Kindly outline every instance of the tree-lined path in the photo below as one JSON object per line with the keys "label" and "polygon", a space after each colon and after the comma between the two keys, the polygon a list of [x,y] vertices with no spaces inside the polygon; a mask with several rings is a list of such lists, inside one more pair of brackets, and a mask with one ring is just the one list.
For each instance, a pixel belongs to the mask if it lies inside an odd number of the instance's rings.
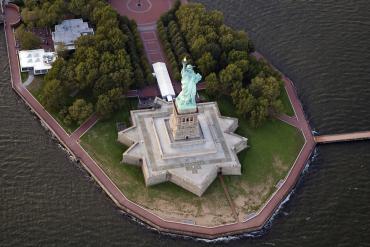
{"label": "tree-lined path", "polygon": [[110,3],[115,10],[121,15],[126,16],[136,21],[144,47],[146,54],[150,64],[157,62],[165,62],[164,55],[162,50],[156,30],[156,22],[162,14],[171,9],[173,2],[172,0],[158,0],[154,1],[148,0],[143,0],[139,1],[133,0],[110,0]]}
{"label": "tree-lined path", "polygon": [[[138,30],[140,34],[146,55],[150,65],[157,62],[162,62],[167,63],[167,69],[171,68],[167,62],[158,36],[156,23],[162,14],[170,10],[174,2],[173,0],[141,0],[139,7],[138,1],[130,0],[109,0],[112,6],[120,15],[127,16],[131,19],[135,20],[138,26]],[[139,89],[137,93],[130,91],[128,95],[151,97],[160,96],[160,92],[153,87],[146,89]],[[176,93],[181,92],[181,86],[179,82],[172,80],[172,83]]]}

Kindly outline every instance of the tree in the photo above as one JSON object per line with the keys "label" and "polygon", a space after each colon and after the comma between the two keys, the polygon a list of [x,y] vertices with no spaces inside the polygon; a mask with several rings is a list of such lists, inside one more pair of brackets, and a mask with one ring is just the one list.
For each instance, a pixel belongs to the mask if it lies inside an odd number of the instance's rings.
{"label": "tree", "polygon": [[256,128],[262,125],[263,122],[267,119],[269,111],[268,113],[269,106],[268,108],[268,103],[267,99],[259,98],[261,99],[257,99],[256,104],[252,111],[251,112],[250,120],[252,127]]}
{"label": "tree", "polygon": [[248,60],[248,52],[246,51],[231,50],[228,54],[228,62],[230,63],[234,63],[240,60]]}
{"label": "tree", "polygon": [[50,27],[57,23],[61,21],[63,15],[66,11],[67,10],[67,6],[64,0],[55,0],[53,1],[43,1],[43,3],[40,9],[40,16],[38,22],[38,26],[44,27],[45,26]]}
{"label": "tree", "polygon": [[69,3],[68,7],[69,11],[70,11],[77,16],[80,15],[81,15],[83,19],[87,19],[89,15],[88,6],[88,0],[70,0]]}
{"label": "tree", "polygon": [[218,60],[220,57],[222,52],[221,48],[218,44],[214,42],[209,42],[211,43],[207,43],[204,47],[203,53],[204,52],[210,52],[212,55],[214,59]]}
{"label": "tree", "polygon": [[256,99],[253,96],[249,91],[248,89],[244,88],[240,89],[242,90],[234,90],[231,95],[238,114],[245,116],[251,112],[254,108],[256,103]]}
{"label": "tree", "polygon": [[58,57],[64,58],[62,59],[66,59],[69,53],[68,49],[67,48],[64,43],[60,43],[60,45],[59,43],[56,50]]}
{"label": "tree", "polygon": [[214,73],[210,73],[205,79],[206,86],[206,90],[207,94],[214,96],[220,96],[219,92],[222,92],[220,87],[220,83],[217,77],[216,73],[212,72]]}
{"label": "tree", "polygon": [[83,123],[93,112],[93,106],[91,103],[87,103],[84,99],[76,99],[73,104],[68,108],[68,112],[72,120],[76,122],[79,125]]}
{"label": "tree", "polygon": [[205,76],[209,74],[214,71],[215,71],[216,63],[216,62],[213,58],[211,54],[212,53],[207,52],[203,54],[201,58],[196,61],[198,62],[196,62],[203,76]]}
{"label": "tree", "polygon": [[109,89],[108,94],[107,92],[109,98],[113,105],[113,109],[120,109],[122,105],[122,98],[123,92],[122,88],[114,88],[110,90]]}
{"label": "tree", "polygon": [[62,119],[63,123],[68,126],[69,126],[73,123],[73,119],[72,121],[71,117],[68,112],[68,109],[69,108],[66,107],[62,108],[62,110],[60,110],[59,115],[58,113],[60,119]]}
{"label": "tree", "polygon": [[235,90],[241,88],[242,84],[243,76],[241,69],[240,69],[234,64],[229,64],[228,66],[219,73],[220,82],[222,86],[222,91],[231,93],[231,89]]}
{"label": "tree", "polygon": [[24,26],[20,26],[16,31],[16,37],[20,42],[21,48],[25,50],[35,49],[40,47],[41,41],[39,37],[33,33],[25,30]]}
{"label": "tree", "polygon": [[240,61],[236,61],[234,64],[241,70],[243,75],[243,79],[246,78],[246,74],[247,74],[249,68],[249,64],[248,60],[238,60]]}
{"label": "tree", "polygon": [[231,44],[232,48],[236,50],[242,51],[246,51],[248,52],[250,51],[250,47],[249,42],[250,44],[247,34],[243,31],[238,31],[234,33],[234,38],[232,43]]}
{"label": "tree", "polygon": [[[226,33],[220,36],[219,41],[222,48],[225,52],[228,52],[232,48],[231,44],[233,40],[233,35],[230,33]],[[226,30],[224,31],[226,32]]]}
{"label": "tree", "polygon": [[94,8],[93,12],[90,16],[91,20],[98,26],[102,24],[104,22],[106,22],[114,20],[116,21],[115,25],[113,27],[119,26],[118,25],[118,23],[117,14],[110,5],[106,4],[106,5],[102,7],[98,7],[98,6]]}
{"label": "tree", "polygon": [[[42,101],[48,109],[58,113],[68,123],[81,122],[85,114],[90,111],[92,104],[86,102],[94,102],[96,107],[102,115],[108,116],[122,105],[122,94],[129,89],[132,83],[143,84],[147,81],[153,81],[152,69],[148,62],[144,52],[144,48],[135,22],[130,20],[126,17],[120,17],[113,8],[103,0],[44,0],[34,1],[28,0],[25,4],[22,15],[29,26],[47,26],[59,21],[65,15],[71,14],[81,17],[94,25],[95,35],[80,36],[75,43],[77,50],[67,55],[65,51],[58,50],[59,55],[57,60],[45,78],[45,86],[42,90]],[[70,95],[75,95],[78,93],[87,97],[74,102],[72,105],[67,104]]]}
{"label": "tree", "polygon": [[122,98],[123,93],[123,89],[118,87],[111,89],[105,93],[98,96],[98,100],[96,106],[96,110],[98,114],[105,118],[109,117],[113,112],[115,110],[120,109],[123,104],[123,96]]}
{"label": "tree", "polygon": [[[29,9],[31,8],[25,7],[27,8],[23,8],[21,14],[22,20],[27,26],[31,27],[35,26],[38,21],[40,17],[40,13],[39,9],[31,10]],[[29,2],[34,2],[32,1],[26,1],[26,3]]]}
{"label": "tree", "polygon": [[268,100],[269,105],[271,105],[273,101],[275,101],[280,95],[281,90],[280,85],[281,85],[279,81],[274,77],[271,76],[266,78],[262,77],[257,77],[253,79],[250,85],[250,89],[252,94],[257,98],[262,97]]}
{"label": "tree", "polygon": [[58,111],[65,105],[67,94],[66,88],[62,86],[61,82],[60,81],[56,79],[51,79],[53,80],[46,81],[46,83],[43,89],[42,97],[41,100],[43,104],[48,110],[57,111]]}
{"label": "tree", "polygon": [[207,44],[207,43],[206,39],[202,36],[199,36],[192,44],[190,48],[192,55],[195,59],[200,58],[204,52],[204,48]]}
{"label": "tree", "polygon": [[96,112],[103,118],[108,118],[113,112],[113,103],[107,95],[103,94],[98,97],[98,100],[96,106]]}

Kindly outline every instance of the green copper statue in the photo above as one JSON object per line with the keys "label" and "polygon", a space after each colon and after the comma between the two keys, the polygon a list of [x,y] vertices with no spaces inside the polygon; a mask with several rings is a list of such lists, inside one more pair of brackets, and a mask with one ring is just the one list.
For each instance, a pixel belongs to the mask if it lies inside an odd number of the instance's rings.
{"label": "green copper statue", "polygon": [[182,63],[183,65],[181,72],[182,80],[181,78],[182,90],[176,99],[176,104],[177,108],[181,113],[181,111],[185,111],[196,110],[196,103],[195,99],[196,95],[196,84],[200,81],[202,77],[199,73],[195,73],[192,65],[186,63],[186,59],[185,57]]}

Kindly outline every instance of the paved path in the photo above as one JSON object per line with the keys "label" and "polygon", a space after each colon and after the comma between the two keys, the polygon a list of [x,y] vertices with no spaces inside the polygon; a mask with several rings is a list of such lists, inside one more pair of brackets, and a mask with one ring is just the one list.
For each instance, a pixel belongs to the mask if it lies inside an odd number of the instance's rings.
{"label": "paved path", "polygon": [[314,143],[310,128],[306,120],[294,87],[292,83],[288,78],[284,77],[285,85],[286,90],[295,110],[297,119],[297,124],[301,129],[306,139],[306,143],[299,156],[295,162],[286,179],[265,205],[252,217],[243,222],[238,222],[226,225],[211,227],[206,227],[178,222],[167,221],[150,212],[138,205],[128,200],[109,178],[79,144],[76,140],[90,125],[90,121],[93,122],[94,118],[89,119],[85,125],[73,133],[71,138],[64,130],[22,84],[20,78],[17,54],[15,46],[14,35],[10,24],[19,21],[19,14],[11,5],[6,7],[6,21],[5,30],[7,38],[8,51],[13,88],[33,110],[38,116],[42,122],[44,122],[65,147],[78,158],[93,177],[119,207],[127,211],[151,225],[161,230],[172,232],[209,238],[214,238],[220,236],[239,233],[261,229],[270,218],[281,203],[295,185],[314,147]]}
{"label": "paved path", "polygon": [[91,116],[78,128],[70,135],[70,138],[76,141],[78,141],[82,136],[83,135],[91,128],[96,124],[99,119],[96,113],[95,113]]}
{"label": "paved path", "polygon": [[27,79],[26,80],[23,84],[23,86],[27,87],[27,86],[31,84],[34,79],[34,77],[33,73],[29,72],[28,75]]}
{"label": "paved path", "polygon": [[[136,7],[137,1],[125,0],[111,0],[110,4],[117,10],[119,14],[130,17],[136,21],[138,25],[138,30],[143,43],[144,49],[148,60],[150,64],[158,62],[165,62],[171,78],[171,66],[166,60],[156,28],[156,22],[160,16],[171,8],[174,1],[172,0],[145,0],[140,3],[144,4],[140,7]],[[159,90],[153,90],[152,88],[149,90],[145,89],[139,89],[138,92],[132,91],[128,92],[127,96],[132,97],[138,96],[149,97],[161,96]],[[172,84],[176,93],[180,93],[181,89],[181,84],[172,79]]]}
{"label": "paved path", "polygon": [[281,114],[281,115],[276,116],[276,118],[284,122],[285,122],[290,125],[297,128],[300,128],[297,118],[294,116],[289,116],[285,114]]}
{"label": "paved path", "polygon": [[156,22],[162,14],[171,8],[173,0],[140,0],[141,6],[138,6],[138,0],[109,0],[109,3],[116,9],[119,14],[128,16],[130,19],[134,19],[138,25],[146,25],[155,24]]}
{"label": "paved path", "polygon": [[160,18],[161,14],[169,10],[172,6],[173,0],[140,0],[140,6],[138,6],[138,1],[134,0],[110,0],[110,3],[115,10],[120,14],[128,17],[135,20],[138,26],[138,30],[142,39],[145,51],[150,64],[157,62],[165,62],[164,56],[158,36],[156,30],[156,21]]}
{"label": "paved path", "polygon": [[224,192],[225,195],[227,199],[233,214],[234,219],[238,222],[239,222],[239,218],[235,208],[235,206],[234,202],[231,197],[228,191],[226,184],[225,185],[224,180],[222,174],[219,174],[218,176],[221,184],[223,188]]}
{"label": "paved path", "polygon": [[158,62],[166,62],[164,57],[165,57],[162,50],[160,41],[156,31],[156,25],[138,25],[138,30],[143,43],[145,52],[147,56],[149,63],[152,64]]}

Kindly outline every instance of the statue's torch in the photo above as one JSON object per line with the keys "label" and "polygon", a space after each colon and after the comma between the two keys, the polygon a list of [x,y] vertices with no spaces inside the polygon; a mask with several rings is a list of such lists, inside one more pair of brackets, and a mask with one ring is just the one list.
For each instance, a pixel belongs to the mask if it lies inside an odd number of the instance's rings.
{"label": "statue's torch", "polygon": [[187,63],[186,57],[184,57],[182,62],[183,66],[184,68],[186,64],[186,61]]}

